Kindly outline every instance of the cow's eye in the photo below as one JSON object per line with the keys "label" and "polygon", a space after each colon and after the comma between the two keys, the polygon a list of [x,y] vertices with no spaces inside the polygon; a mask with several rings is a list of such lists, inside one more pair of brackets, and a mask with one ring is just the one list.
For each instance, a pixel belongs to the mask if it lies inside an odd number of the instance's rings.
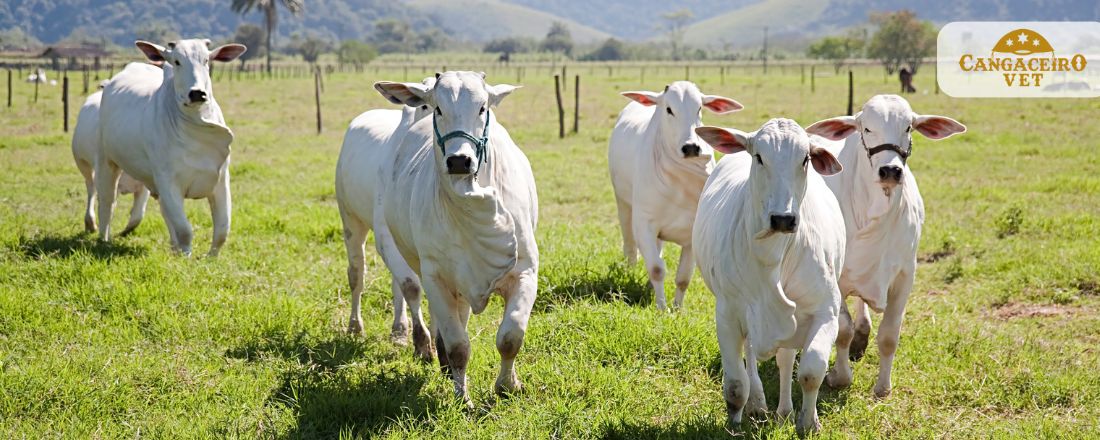
{"label": "cow's eye", "polygon": [[871,130],[867,128],[864,128],[864,132],[867,133],[871,133]]}
{"label": "cow's eye", "polygon": [[763,165],[762,159],[760,155],[759,154],[755,154],[754,157],[757,163],[761,165]]}
{"label": "cow's eye", "polygon": [[911,132],[912,128],[912,126],[907,126],[906,131],[907,133]]}
{"label": "cow's eye", "polygon": [[428,110],[428,106],[426,105],[424,105],[420,107],[422,108],[420,109],[424,110]]}
{"label": "cow's eye", "polygon": [[674,114],[670,107],[666,107],[666,111],[668,115],[673,116],[674,116]]}
{"label": "cow's eye", "polygon": [[482,107],[481,107],[479,111],[479,115],[484,115],[486,110],[484,106]]}
{"label": "cow's eye", "polygon": [[440,108],[437,108],[436,110],[436,114],[440,116],[442,116],[442,112]]}
{"label": "cow's eye", "polygon": [[176,66],[180,66],[182,64],[177,60],[175,60],[174,63]]}
{"label": "cow's eye", "polygon": [[810,159],[810,157],[808,154],[804,159],[802,166],[804,168],[806,167]]}

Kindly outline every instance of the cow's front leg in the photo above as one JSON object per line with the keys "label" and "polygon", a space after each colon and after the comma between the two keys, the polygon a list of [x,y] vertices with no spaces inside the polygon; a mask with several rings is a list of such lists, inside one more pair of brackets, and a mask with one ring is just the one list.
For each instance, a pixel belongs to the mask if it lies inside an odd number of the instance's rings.
{"label": "cow's front leg", "polygon": [[[819,431],[821,426],[818,417],[816,404],[819,391],[827,370],[829,357],[838,332],[837,313],[835,309],[819,312],[813,316],[808,333],[809,337],[804,347],[798,368],[798,380],[803,392],[801,413],[796,423],[796,430],[800,436],[813,432]],[[839,299],[839,290],[835,294]]]}
{"label": "cow's front leg", "polygon": [[117,185],[122,173],[121,169],[106,159],[102,157],[97,163],[95,167],[95,180],[96,194],[98,198],[99,239],[105,242],[110,240],[110,225],[117,194]]}
{"label": "cow's front leg", "polygon": [[226,168],[214,190],[214,192],[209,199],[213,223],[212,243],[208,255],[212,257],[217,256],[229,233],[231,218],[231,199],[229,183],[229,174]]}
{"label": "cow's front leg", "polygon": [[183,198],[174,182],[158,181],[156,186],[160,192],[159,204],[168,229],[172,239],[173,250],[186,256],[191,256],[191,245],[193,234],[192,228],[185,214]]}
{"label": "cow's front leg", "polygon": [[837,351],[833,368],[827,375],[826,380],[829,386],[834,389],[838,389],[845,388],[851,385],[853,378],[853,371],[850,365],[849,351],[849,347],[852,341],[854,333],[854,327],[848,309],[846,302],[842,299],[840,305],[840,314],[838,322],[839,327],[836,342]]}
{"label": "cow's front leg", "polygon": [[723,371],[723,396],[726,403],[728,424],[739,425],[742,420],[742,414],[749,396],[749,378],[745,368],[743,356],[743,351],[745,344],[745,333],[742,328],[741,313],[733,308],[725,305],[723,299],[719,299],[716,308],[716,328],[720,349],[721,360]]}
{"label": "cow's front leg", "polygon": [[776,354],[776,361],[779,373],[779,401],[777,409],[777,415],[781,418],[787,418],[793,410],[793,403],[791,395],[791,388],[796,350],[791,349],[779,348]]}
{"label": "cow's front leg", "polygon": [[891,375],[893,362],[898,344],[907,301],[914,281],[912,272],[904,272],[896,278],[889,290],[887,304],[876,337],[880,357],[878,378],[874,387],[874,395],[879,398],[883,398],[889,395],[892,389]]}
{"label": "cow's front leg", "polygon": [[745,412],[750,418],[761,419],[767,414],[767,405],[762,383],[759,375],[758,366],[758,360],[755,351],[752,346],[751,339],[746,340],[746,352],[745,359],[749,377],[749,393],[745,408]]}
{"label": "cow's front leg", "polygon": [[664,288],[664,279],[666,272],[666,266],[662,258],[662,241],[657,238],[657,233],[654,227],[645,219],[634,216],[634,233],[640,253],[642,254],[650,282],[654,292],[656,305],[659,310],[667,310],[667,306]]}
{"label": "cow's front leg", "polygon": [[695,261],[690,243],[682,247],[680,259],[675,278],[675,292],[673,302],[673,307],[677,309],[682,308],[686,292],[689,286],[694,270]]}
{"label": "cow's front leg", "polygon": [[438,331],[436,343],[438,348],[441,370],[449,373],[453,382],[455,395],[462,400],[469,409],[473,407],[468,391],[466,373],[471,348],[466,326],[471,307],[464,301],[459,299],[458,293],[445,289],[431,269],[425,269],[422,281],[429,296],[429,306],[433,326]]}
{"label": "cow's front leg", "polygon": [[497,333],[496,346],[501,357],[501,365],[495,384],[494,391],[498,394],[514,393],[522,388],[522,383],[518,378],[514,367],[515,359],[523,344],[528,321],[537,293],[537,268],[529,268],[521,273],[515,287],[509,292],[504,292],[505,300],[504,316]]}

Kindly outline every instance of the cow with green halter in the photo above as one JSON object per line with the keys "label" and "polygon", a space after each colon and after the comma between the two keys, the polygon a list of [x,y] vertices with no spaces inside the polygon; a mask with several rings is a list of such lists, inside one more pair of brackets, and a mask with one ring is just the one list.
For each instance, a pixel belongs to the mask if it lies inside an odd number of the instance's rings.
{"label": "cow with green halter", "polygon": [[[513,366],[522,344],[537,290],[539,254],[535,239],[538,203],[533,173],[526,157],[496,118],[493,108],[518,87],[504,84],[488,85],[482,72],[448,72],[437,75],[435,84],[379,82],[374,87],[389,100],[413,107],[429,106],[431,116],[414,124],[395,150],[391,173],[382,176],[381,216],[392,237],[396,249],[420,279],[428,299],[435,345],[442,371],[453,379],[456,395],[471,405],[465,376],[472,348],[466,326],[471,315],[484,311],[494,291],[504,299],[504,314],[495,339],[502,360],[494,391],[507,394],[522,387]],[[423,322],[413,322],[413,333],[423,330]],[[420,299],[405,297],[409,304]]]}

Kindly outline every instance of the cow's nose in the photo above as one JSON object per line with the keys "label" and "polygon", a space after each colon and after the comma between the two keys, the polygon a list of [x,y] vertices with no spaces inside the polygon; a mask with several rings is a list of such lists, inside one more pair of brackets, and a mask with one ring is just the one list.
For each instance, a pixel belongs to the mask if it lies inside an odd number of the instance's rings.
{"label": "cow's nose", "polygon": [[794,231],[797,225],[797,216],[790,214],[783,214],[779,215],[770,215],[770,226],[773,231],[789,233]]}
{"label": "cow's nose", "polygon": [[696,144],[692,143],[684,144],[681,149],[684,155],[684,157],[689,158],[696,157],[700,156],[701,152],[701,148]]}
{"label": "cow's nose", "polygon": [[447,173],[460,175],[465,174],[470,174],[472,171],[472,158],[466,155],[453,155],[446,158]]}
{"label": "cow's nose", "polygon": [[188,95],[190,101],[194,103],[195,102],[207,102],[207,95],[205,91],[195,89],[197,90],[191,90]]}
{"label": "cow's nose", "polygon": [[894,165],[887,165],[879,168],[878,173],[881,181],[891,183],[900,183],[902,176],[903,170],[901,167]]}

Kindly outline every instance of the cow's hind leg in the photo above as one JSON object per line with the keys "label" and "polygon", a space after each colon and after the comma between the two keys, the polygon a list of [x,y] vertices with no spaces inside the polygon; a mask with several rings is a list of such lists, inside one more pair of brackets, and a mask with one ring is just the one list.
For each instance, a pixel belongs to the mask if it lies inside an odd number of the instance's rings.
{"label": "cow's hind leg", "polygon": [[855,314],[853,321],[853,335],[848,354],[850,360],[857,361],[863,357],[869,341],[869,337],[871,330],[871,324],[868,307],[861,299],[856,298],[853,304]]}
{"label": "cow's hind leg", "polygon": [[125,236],[131,233],[139,226],[143,219],[145,213],[148,200],[150,195],[150,191],[144,185],[140,185],[140,188],[134,194],[134,198],[133,205],[130,212],[130,216],[127,225],[119,236]]}
{"label": "cow's hind leg", "polygon": [[682,247],[680,259],[675,278],[675,292],[673,300],[673,307],[677,309],[682,308],[686,293],[690,283],[694,271],[695,265],[692,249],[690,244]]}
{"label": "cow's hind leg", "polygon": [[95,168],[95,180],[96,192],[98,200],[99,238],[102,241],[110,241],[110,224],[117,193],[117,187],[119,179],[122,173],[121,169],[114,164],[105,159],[98,161]]}
{"label": "cow's hind leg", "polygon": [[622,249],[627,264],[633,266],[637,261],[637,244],[634,236],[632,214],[632,206],[626,201],[617,198],[617,204],[618,214],[623,241]]}
{"label": "cow's hind leg", "polygon": [[505,394],[515,392],[521,389],[522,385],[515,371],[514,365],[515,359],[523,343],[528,321],[537,293],[537,270],[532,268],[522,272],[514,289],[506,294],[506,300],[503,320],[497,332],[496,345],[501,358],[501,365],[494,389],[497,394]]}
{"label": "cow's hind leg", "polygon": [[85,180],[86,192],[86,200],[84,212],[84,224],[86,233],[96,233],[95,212],[96,184],[94,178],[94,169],[91,163],[81,160],[77,160],[76,163],[78,168]]}
{"label": "cow's hind leg", "polygon": [[341,216],[343,223],[343,235],[348,264],[347,271],[348,282],[351,293],[351,309],[348,324],[348,332],[352,334],[359,334],[363,331],[361,312],[361,297],[364,286],[365,264],[364,246],[368,229],[365,224],[353,215],[341,209]]}

